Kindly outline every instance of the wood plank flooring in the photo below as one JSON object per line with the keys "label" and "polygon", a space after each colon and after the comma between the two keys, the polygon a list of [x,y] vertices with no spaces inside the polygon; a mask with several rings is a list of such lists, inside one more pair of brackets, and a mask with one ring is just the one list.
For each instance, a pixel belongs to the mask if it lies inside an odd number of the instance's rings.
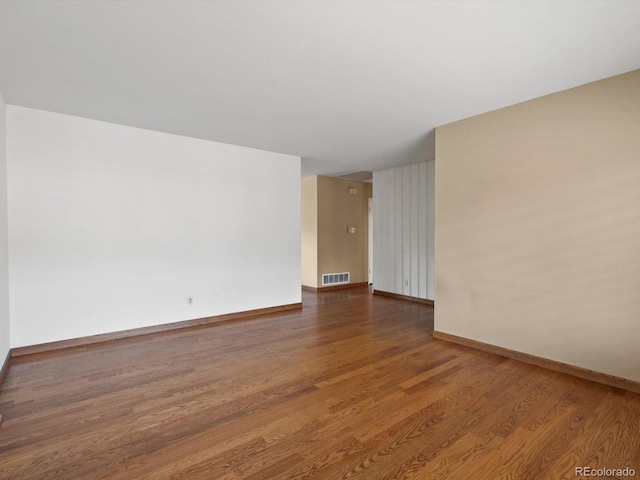
{"label": "wood plank flooring", "polygon": [[433,307],[371,295],[366,288],[303,294],[303,310],[127,339],[14,359],[0,390],[0,410],[5,418],[0,430],[0,479],[17,479],[367,479],[575,479],[575,467],[633,468],[640,478],[640,395],[634,394],[433,339]]}

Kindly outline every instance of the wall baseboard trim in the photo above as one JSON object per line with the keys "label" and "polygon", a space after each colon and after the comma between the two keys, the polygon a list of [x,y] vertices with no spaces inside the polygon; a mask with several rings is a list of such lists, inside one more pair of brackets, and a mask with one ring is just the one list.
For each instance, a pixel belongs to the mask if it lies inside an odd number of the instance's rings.
{"label": "wall baseboard trim", "polygon": [[[0,388],[1,386],[3,381],[7,371],[8,371],[11,355],[12,352],[11,349],[7,352],[7,354],[1,366],[0,367]],[[3,418],[1,414],[0,415],[0,425],[2,424]]]}
{"label": "wall baseboard trim", "polygon": [[434,301],[432,300],[399,294],[378,290],[374,289],[373,293],[376,295],[408,301],[416,303],[419,303],[434,306]]}
{"label": "wall baseboard trim", "polygon": [[337,285],[333,285],[322,287],[314,287],[310,286],[302,285],[302,289],[306,291],[317,292],[340,290],[346,289],[363,287],[368,286],[368,282],[360,282],[354,283]]}
{"label": "wall baseboard trim", "polygon": [[10,349],[5,358],[1,366],[0,367],[0,385],[1,385],[8,370],[11,356],[12,356],[12,350]]}
{"label": "wall baseboard trim", "polygon": [[28,346],[13,348],[11,351],[11,356],[16,357],[75,347],[80,347],[88,345],[138,336],[146,335],[191,327],[201,326],[249,317],[257,316],[302,308],[302,302],[296,303],[264,308],[195,319],[139,328],[58,341]]}
{"label": "wall baseboard trim", "polygon": [[636,393],[640,393],[640,382],[634,381],[572,365],[521,352],[446,333],[437,331],[434,331],[433,338],[468,347],[508,358],[569,375],[611,386]]}

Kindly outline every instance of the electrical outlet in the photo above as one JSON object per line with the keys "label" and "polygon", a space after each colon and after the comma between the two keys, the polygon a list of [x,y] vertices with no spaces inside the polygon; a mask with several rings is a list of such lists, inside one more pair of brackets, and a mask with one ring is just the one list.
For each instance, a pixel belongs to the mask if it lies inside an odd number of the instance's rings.
{"label": "electrical outlet", "polygon": [[407,279],[404,280],[404,285],[407,286],[409,285],[409,280]]}
{"label": "electrical outlet", "polygon": [[188,297],[187,301],[188,305],[192,305],[193,303],[193,297]]}

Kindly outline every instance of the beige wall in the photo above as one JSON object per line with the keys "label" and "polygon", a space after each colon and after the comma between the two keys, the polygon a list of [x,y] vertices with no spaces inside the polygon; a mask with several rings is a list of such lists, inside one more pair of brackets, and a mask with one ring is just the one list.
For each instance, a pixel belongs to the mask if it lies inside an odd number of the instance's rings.
{"label": "beige wall", "polygon": [[436,132],[436,198],[435,243],[436,293],[435,330],[449,333],[633,380],[640,381],[640,125],[640,70],[439,127]]}
{"label": "beige wall", "polygon": [[[320,288],[322,284],[322,275],[327,273],[351,272],[351,283],[368,282],[368,198],[372,198],[372,184],[331,177],[315,176],[302,179],[302,285]],[[356,233],[351,234],[346,231],[348,226],[356,227]],[[349,193],[349,188],[355,188],[357,192],[355,195]]]}
{"label": "beige wall", "polygon": [[[322,274],[328,273],[351,272],[351,283],[367,282],[368,238],[368,198],[372,198],[372,184],[331,177],[318,176],[318,272],[317,285],[321,286]],[[347,226],[356,226],[356,233],[350,235],[347,231]],[[353,195],[348,192],[349,188],[357,189],[357,194]]]}
{"label": "beige wall", "polygon": [[302,195],[301,200],[301,224],[302,246],[301,251],[302,273],[302,285],[317,287],[318,246],[318,242],[317,231],[318,221],[317,209],[318,205],[317,188],[317,176],[303,178],[301,184]]}

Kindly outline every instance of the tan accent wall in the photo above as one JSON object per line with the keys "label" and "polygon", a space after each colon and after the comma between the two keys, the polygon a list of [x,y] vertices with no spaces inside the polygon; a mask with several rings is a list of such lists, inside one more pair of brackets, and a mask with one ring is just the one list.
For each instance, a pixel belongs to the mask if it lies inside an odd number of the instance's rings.
{"label": "tan accent wall", "polygon": [[439,127],[436,131],[436,195],[435,250],[436,291],[435,326],[437,330],[640,382],[640,112],[640,74],[638,70]]}
{"label": "tan accent wall", "polygon": [[[313,176],[302,179],[302,285],[318,288],[322,288],[322,274],[329,273],[351,272],[351,283],[368,282],[368,199],[372,197],[372,184],[368,183],[324,176]],[[356,233],[348,233],[347,226],[356,227]],[[348,193],[350,188],[356,188],[356,195]]]}
{"label": "tan accent wall", "polygon": [[[322,274],[330,273],[351,272],[351,283],[368,282],[368,198],[372,198],[372,184],[332,177],[318,176],[318,271],[317,284],[319,288],[322,284]],[[348,226],[356,227],[356,233],[351,234],[346,231]],[[355,188],[357,192],[354,196],[349,193],[349,188]]]}
{"label": "tan accent wall", "polygon": [[301,198],[301,229],[302,241],[301,254],[302,270],[301,274],[302,284],[306,286],[317,287],[318,243],[317,229],[318,225],[318,213],[317,176],[303,178],[301,184],[302,197]]}

